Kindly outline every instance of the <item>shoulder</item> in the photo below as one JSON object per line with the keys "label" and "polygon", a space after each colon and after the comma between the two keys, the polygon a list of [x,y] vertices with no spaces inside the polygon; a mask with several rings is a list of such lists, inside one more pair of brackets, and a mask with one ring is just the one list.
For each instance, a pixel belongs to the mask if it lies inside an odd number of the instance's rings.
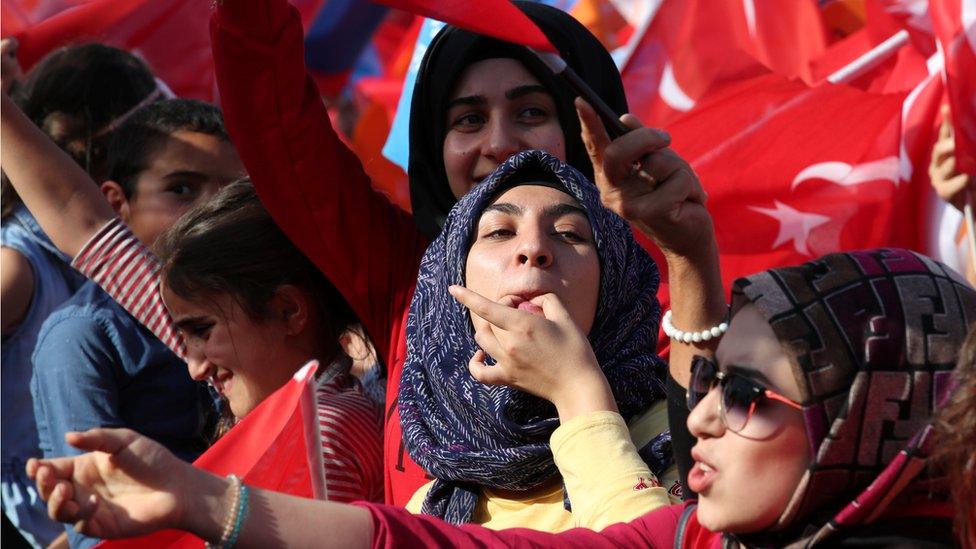
{"label": "shoulder", "polygon": [[336,439],[349,438],[368,440],[382,438],[382,407],[367,397],[357,385],[337,386],[331,382],[320,385],[316,390],[317,410],[321,428],[328,430]]}
{"label": "shoulder", "polygon": [[26,256],[14,248],[3,246],[0,250],[0,302],[2,302],[3,332],[19,324],[28,312],[33,294],[35,281],[32,267]]}
{"label": "shoulder", "polygon": [[78,355],[93,359],[92,350],[116,346],[117,332],[116,319],[110,310],[106,310],[97,298],[100,291],[94,283],[87,283],[59,307],[53,311],[40,327],[34,352],[34,361],[40,361],[47,357],[61,359]]}

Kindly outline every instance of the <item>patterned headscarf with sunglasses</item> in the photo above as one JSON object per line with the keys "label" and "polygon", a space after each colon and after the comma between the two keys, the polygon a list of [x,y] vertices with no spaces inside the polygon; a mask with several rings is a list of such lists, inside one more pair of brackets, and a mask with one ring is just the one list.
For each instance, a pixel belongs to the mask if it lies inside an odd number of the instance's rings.
{"label": "patterned headscarf with sunglasses", "polygon": [[739,541],[780,546],[815,543],[838,532],[871,522],[890,508],[913,501],[913,495],[931,499],[936,484],[922,474],[933,442],[929,420],[948,395],[956,354],[976,316],[976,293],[957,273],[930,259],[906,250],[882,249],[832,254],[796,267],[772,269],[734,282],[732,314],[749,302],[758,308],[788,353],[799,386],[811,456],[810,464],[772,534],[764,534],[762,540],[744,537]]}

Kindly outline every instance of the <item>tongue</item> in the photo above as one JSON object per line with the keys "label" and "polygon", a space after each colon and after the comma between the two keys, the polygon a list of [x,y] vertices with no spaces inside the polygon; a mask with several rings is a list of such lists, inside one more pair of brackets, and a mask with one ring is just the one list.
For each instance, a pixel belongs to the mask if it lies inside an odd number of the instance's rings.
{"label": "tongue", "polygon": [[544,316],[542,308],[538,305],[530,301],[524,301],[519,303],[517,307],[520,310],[533,314],[540,316]]}

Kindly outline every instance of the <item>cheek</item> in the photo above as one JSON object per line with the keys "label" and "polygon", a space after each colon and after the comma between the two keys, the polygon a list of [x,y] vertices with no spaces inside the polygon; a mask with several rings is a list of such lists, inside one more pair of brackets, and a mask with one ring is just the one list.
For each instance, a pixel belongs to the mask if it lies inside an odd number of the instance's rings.
{"label": "cheek", "polygon": [[735,533],[747,533],[760,531],[771,527],[781,516],[795,491],[809,463],[809,459],[806,453],[807,442],[802,425],[790,425],[772,440],[753,441],[727,433],[723,438],[730,442],[721,454],[728,456],[736,456],[735,461],[729,460],[720,472],[721,478],[713,486],[708,495],[699,497],[699,518],[703,526],[711,530]]}
{"label": "cheek", "polygon": [[530,148],[543,150],[565,162],[566,161],[565,140],[561,127],[556,120],[537,130],[533,135],[529,143]]}
{"label": "cheek", "polygon": [[442,154],[445,170],[450,188],[456,199],[470,191],[470,178],[472,174],[472,161],[476,158],[475,149],[472,145],[470,136],[451,132],[445,138]]}
{"label": "cheek", "polygon": [[498,272],[498,261],[491,261],[490,255],[483,248],[473,247],[468,255],[465,266],[465,287],[489,299],[495,300],[494,290],[497,286]]}

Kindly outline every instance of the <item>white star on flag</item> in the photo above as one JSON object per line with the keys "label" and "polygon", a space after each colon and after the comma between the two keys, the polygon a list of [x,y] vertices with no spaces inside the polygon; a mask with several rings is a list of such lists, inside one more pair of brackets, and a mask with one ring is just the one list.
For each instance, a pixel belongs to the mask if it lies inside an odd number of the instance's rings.
{"label": "white star on flag", "polygon": [[815,228],[830,221],[829,217],[817,214],[802,212],[774,199],[775,209],[751,206],[748,208],[773,218],[780,222],[780,229],[772,248],[774,249],[792,240],[796,251],[801,254],[811,256],[807,243],[810,232]]}

